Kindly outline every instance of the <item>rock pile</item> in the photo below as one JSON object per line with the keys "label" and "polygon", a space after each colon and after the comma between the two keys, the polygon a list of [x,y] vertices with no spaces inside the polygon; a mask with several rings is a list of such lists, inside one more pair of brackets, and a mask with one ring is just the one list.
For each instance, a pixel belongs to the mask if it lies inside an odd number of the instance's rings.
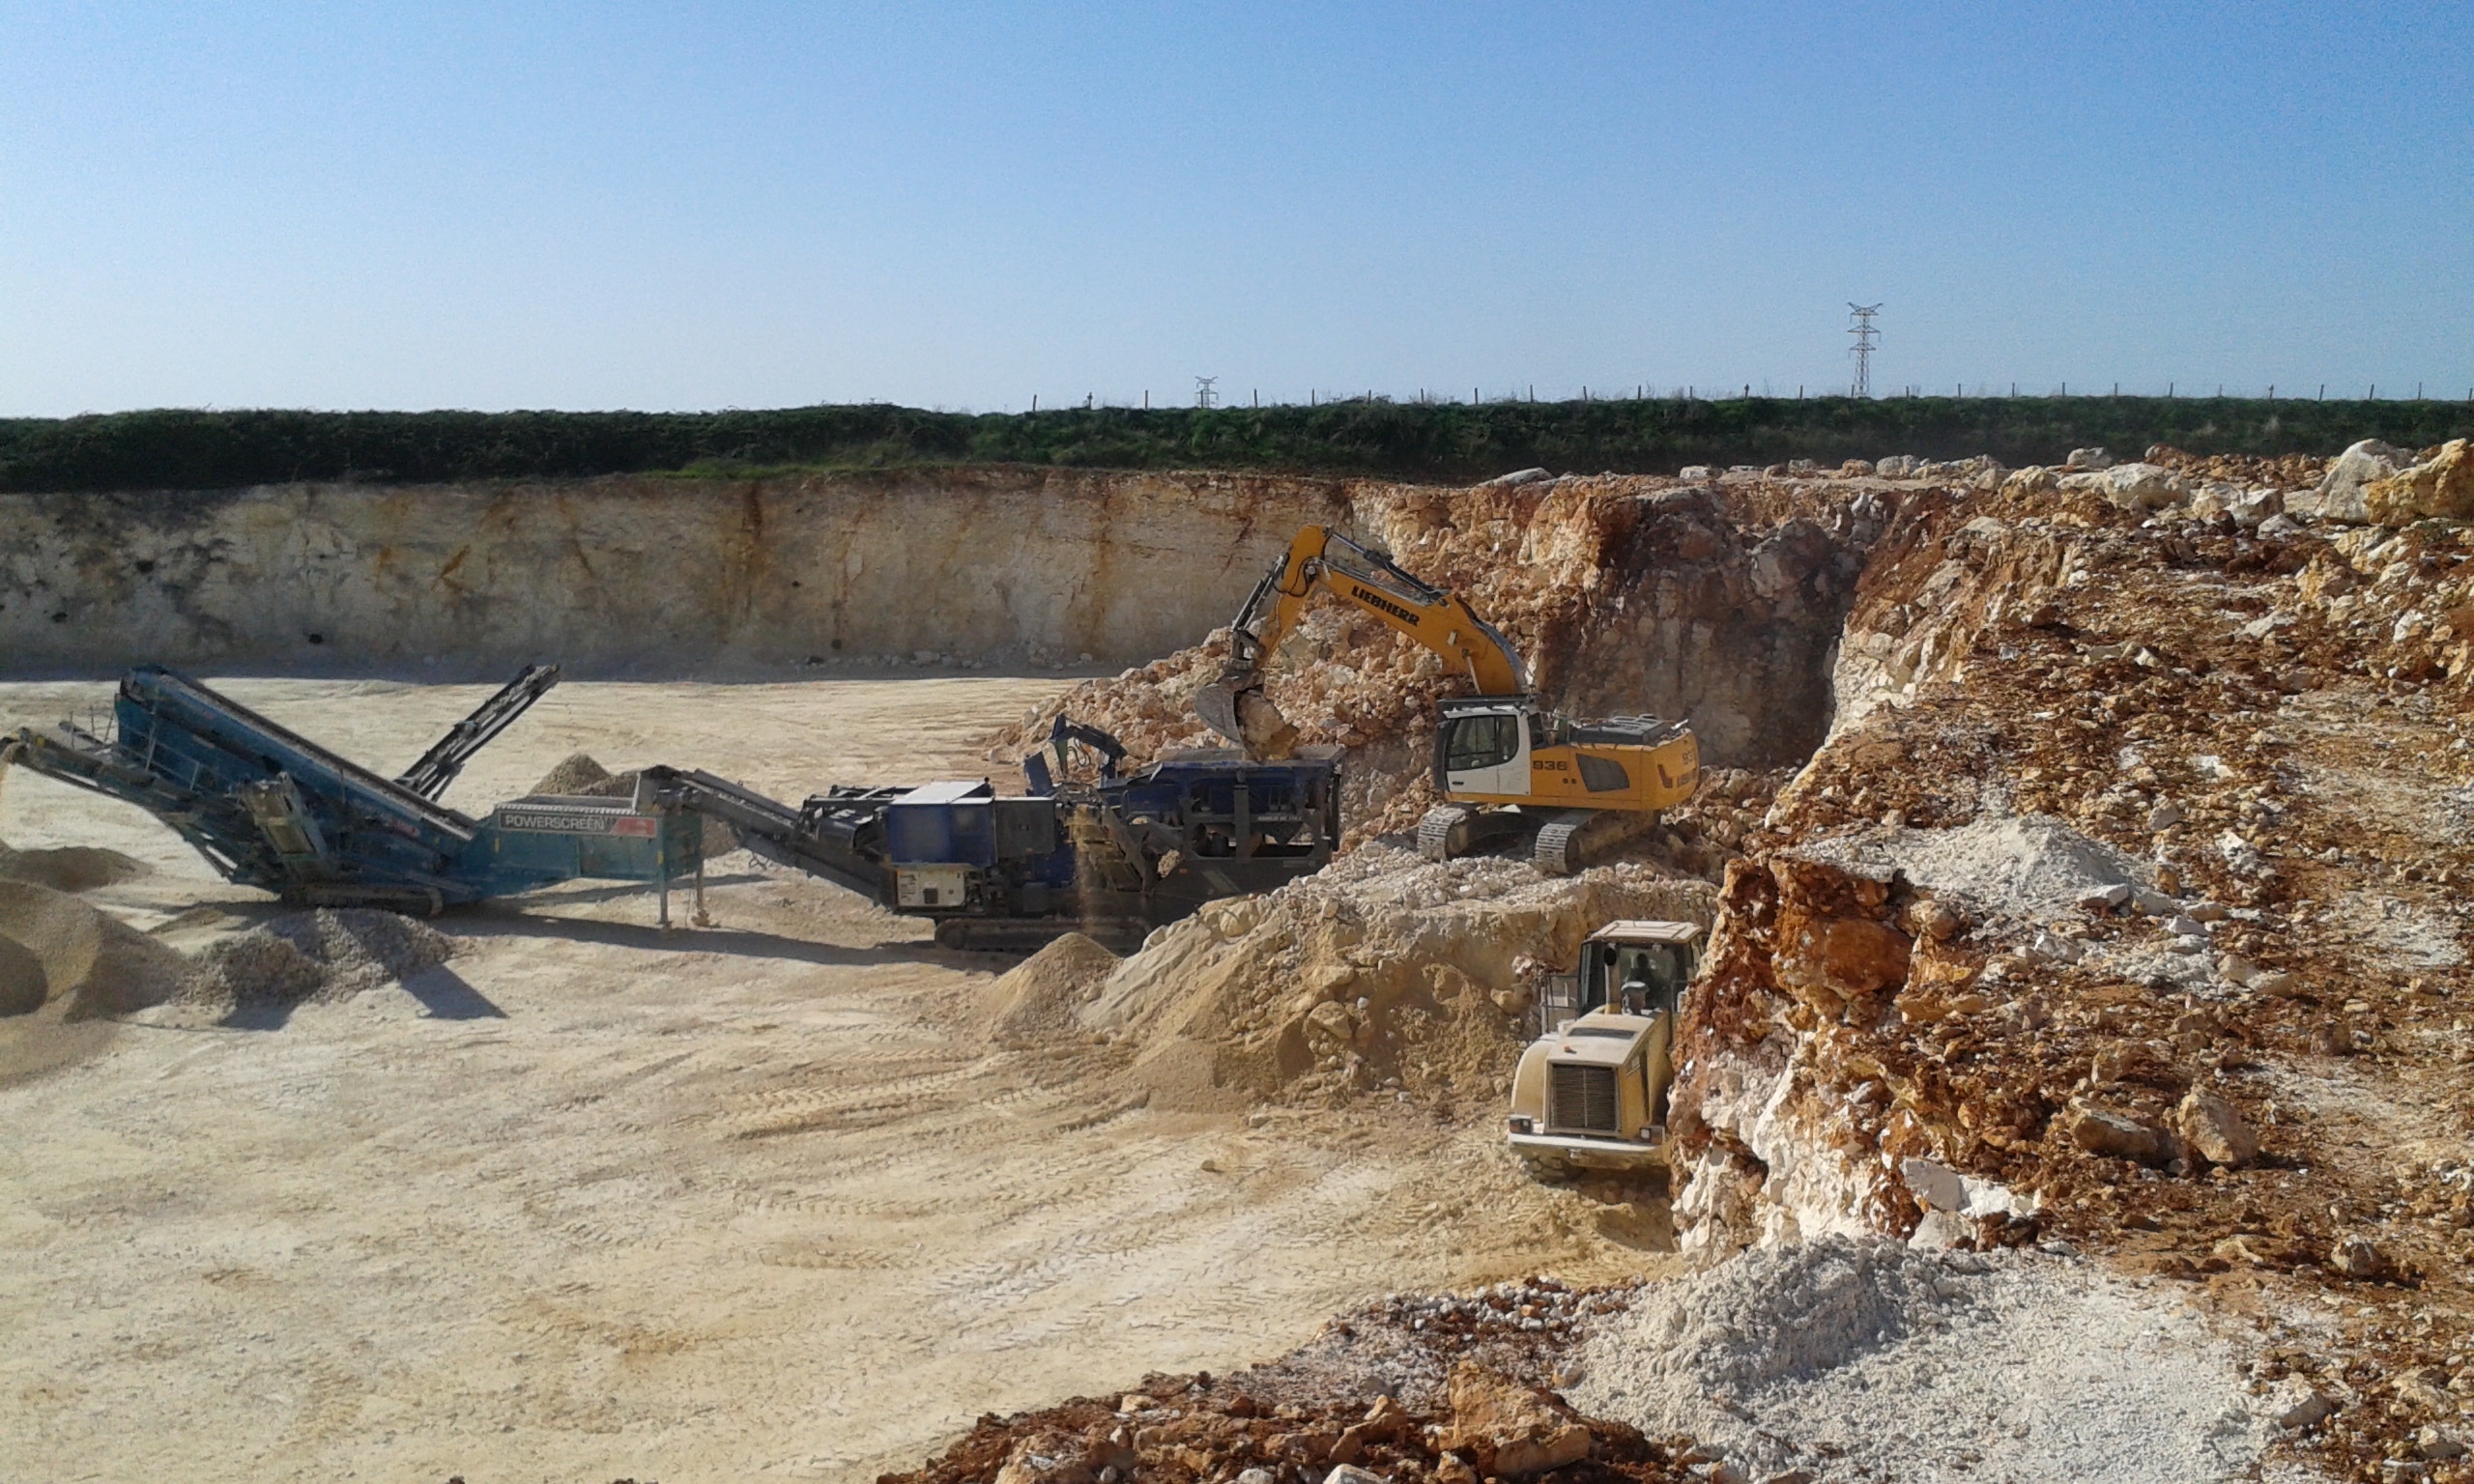
{"label": "rock pile", "polygon": [[179,954],[69,894],[28,882],[0,880],[0,1016],[37,1014],[69,1021],[120,1015],[160,1003],[178,990],[186,964]]}
{"label": "rock pile", "polygon": [[448,959],[454,941],[427,926],[393,913],[367,909],[321,909],[283,916],[208,947],[186,978],[179,997],[183,1003],[221,1012],[334,1001],[401,981]]}
{"label": "rock pile", "polygon": [[1172,1484],[1476,1484],[1482,1478],[1553,1481],[1557,1484],[1662,1484],[1701,1476],[1687,1464],[1689,1439],[1649,1439],[1633,1426],[1582,1415],[1544,1384],[1576,1318],[1620,1310],[1622,1296],[1579,1296],[1549,1280],[1530,1280],[1459,1300],[1398,1296],[1334,1321],[1322,1335],[1281,1359],[1230,1376],[1149,1376],[1133,1391],[1006,1417],[983,1416],[969,1434],[913,1472],[882,1475],[878,1484],[1105,1484],[1158,1479]]}
{"label": "rock pile", "polygon": [[2250,1394],[2235,1347],[2211,1335],[2195,1315],[2165,1310],[2132,1285],[2104,1279],[2080,1265],[2030,1254],[1929,1253],[1881,1240],[1837,1240],[1748,1253],[1703,1274],[1644,1287],[1625,1311],[1597,1326],[1573,1360],[1583,1377],[1568,1393],[1582,1410],[1628,1421],[1653,1436],[1684,1434],[1700,1440],[1697,1454],[1742,1478],[2009,1478],[2174,1481],[2239,1476],[2257,1462],[2288,1402]]}

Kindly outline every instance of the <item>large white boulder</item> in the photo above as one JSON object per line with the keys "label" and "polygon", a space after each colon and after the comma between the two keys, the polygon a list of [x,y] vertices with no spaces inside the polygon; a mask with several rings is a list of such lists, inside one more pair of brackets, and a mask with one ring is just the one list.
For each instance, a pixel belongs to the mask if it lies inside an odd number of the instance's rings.
{"label": "large white boulder", "polygon": [[2394,446],[2377,440],[2366,440],[2349,446],[2330,466],[2316,490],[2287,500],[2288,511],[2352,524],[2368,524],[2372,518],[2364,493],[2366,485],[2394,475],[2406,456]]}

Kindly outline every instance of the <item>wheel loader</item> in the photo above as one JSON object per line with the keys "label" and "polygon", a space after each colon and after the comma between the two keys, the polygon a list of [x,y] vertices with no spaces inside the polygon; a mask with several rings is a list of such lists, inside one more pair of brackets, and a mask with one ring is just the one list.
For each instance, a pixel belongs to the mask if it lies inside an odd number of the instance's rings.
{"label": "wheel loader", "polygon": [[1689,800],[1700,778],[1697,740],[1686,723],[1643,715],[1576,722],[1539,709],[1527,688],[1523,664],[1509,641],[1456,594],[1436,588],[1401,569],[1388,555],[1320,526],[1300,529],[1284,557],[1259,584],[1232,623],[1232,655],[1223,673],[1194,697],[1196,716],[1251,757],[1286,757],[1298,735],[1263,693],[1263,670],[1317,590],[1327,591],[1439,655],[1477,694],[1443,699],[1431,756],[1434,781],[1446,799],[1419,824],[1418,847],[1428,859],[1443,860],[1519,841],[1543,871],[1568,875],[1654,825],[1658,812]]}
{"label": "wheel loader", "polygon": [[1697,924],[1623,919],[1600,928],[1585,941],[1576,972],[1552,979],[1538,1011],[1540,1034],[1524,1052],[1514,1074],[1507,1129],[1508,1144],[1534,1174],[1551,1179],[1579,1170],[1635,1171],[1665,1164],[1671,1046],[1683,996],[1697,976],[1703,930]]}

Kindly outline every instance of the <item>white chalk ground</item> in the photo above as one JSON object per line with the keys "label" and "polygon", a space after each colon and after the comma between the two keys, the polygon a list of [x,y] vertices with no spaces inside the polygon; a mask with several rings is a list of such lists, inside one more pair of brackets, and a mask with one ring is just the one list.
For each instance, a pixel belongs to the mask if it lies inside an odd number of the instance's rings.
{"label": "white chalk ground", "polygon": [[[1455,1287],[1542,1269],[1598,1281],[1664,1264],[1580,1194],[1537,1188],[1502,1154],[1489,1109],[1450,1129],[1408,1113],[1245,1119],[1146,1111],[1065,1052],[994,1048],[965,1017],[975,992],[1011,960],[936,950],[923,928],[834,888],[736,857],[716,873],[713,930],[658,934],[643,891],[579,882],[495,911],[439,919],[458,951],[441,969],[241,1029],[192,1023],[85,1027],[48,1063],[11,1021],[0,1035],[0,1479],[344,1480],[862,1479],[911,1465],[976,1416],[1133,1384],[1149,1369],[1236,1368],[1309,1338],[1329,1315],[1393,1289]],[[791,800],[821,785],[981,776],[970,737],[1060,690],[1065,680],[964,677],[748,686],[566,684],[494,743],[447,796],[469,810],[516,794],[579,749],[615,768],[658,761],[707,767]],[[89,899],[195,949],[188,908],[266,900],[221,882],[150,816],[17,770],[0,791],[0,837],[19,846],[109,845],[157,868]],[[382,769],[400,769],[491,688],[255,679],[225,687],[274,719]],[[109,685],[0,685],[0,729],[108,703]]]}
{"label": "white chalk ground", "polygon": [[1753,1479],[1799,1467],[1826,1480],[1968,1481],[1971,1484],[2186,1484],[2248,1476],[2273,1434],[2270,1400],[2247,1395],[2237,1352],[2168,1290],[2103,1276],[2082,1262],[2034,1254],[1920,1251],[1886,1241],[1828,1240],[1803,1246],[1750,1251],[1705,1272],[1651,1286],[1628,1312],[1606,1320],[1584,1344],[1582,1380],[1567,1393],[1581,1410],[1632,1422],[1654,1436],[1683,1431],[1718,1446]]}

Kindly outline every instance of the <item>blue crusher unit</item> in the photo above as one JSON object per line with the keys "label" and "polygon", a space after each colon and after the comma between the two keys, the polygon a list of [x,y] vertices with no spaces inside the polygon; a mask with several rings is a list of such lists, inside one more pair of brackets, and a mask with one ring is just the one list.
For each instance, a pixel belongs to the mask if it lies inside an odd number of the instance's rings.
{"label": "blue crusher unit", "polygon": [[[666,924],[670,884],[703,877],[705,819],[727,823],[748,849],[935,924],[940,944],[1014,949],[1079,928],[1122,943],[1217,898],[1269,890],[1328,862],[1338,839],[1339,765],[1334,756],[1251,764],[1233,752],[1183,753],[1120,777],[1123,749],[1104,732],[1059,720],[1050,740],[1056,770],[1038,753],[1025,761],[1031,795],[1000,798],[986,780],[897,787],[833,787],[794,809],[709,773],[656,765],[619,795],[541,795],[506,801],[476,820],[438,801],[468,760],[559,681],[556,667],[529,667],[393,780],[363,768],[175,671],[146,665],[125,674],[107,728],[24,729],[0,749],[0,765],[11,763],[140,806],[164,820],[227,878],[303,905],[362,905],[423,913],[585,877],[656,884]],[[1098,754],[1095,783],[1061,782],[1076,743]]]}

